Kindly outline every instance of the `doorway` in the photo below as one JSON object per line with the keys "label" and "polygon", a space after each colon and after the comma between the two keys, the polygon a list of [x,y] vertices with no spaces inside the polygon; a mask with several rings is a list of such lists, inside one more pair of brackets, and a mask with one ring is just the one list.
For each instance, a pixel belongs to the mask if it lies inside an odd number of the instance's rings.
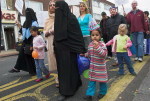
{"label": "doorway", "polygon": [[4,26],[4,30],[5,38],[6,42],[5,40],[7,48],[8,50],[13,49],[15,49],[15,35],[14,26]]}

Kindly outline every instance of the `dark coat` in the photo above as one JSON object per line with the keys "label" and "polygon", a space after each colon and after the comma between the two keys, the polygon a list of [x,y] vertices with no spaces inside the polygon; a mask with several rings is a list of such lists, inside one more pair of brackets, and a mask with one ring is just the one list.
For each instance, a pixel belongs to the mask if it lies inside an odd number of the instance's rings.
{"label": "dark coat", "polygon": [[114,36],[118,34],[118,28],[120,24],[126,24],[127,23],[125,17],[121,15],[117,14],[115,16],[111,16],[110,19],[108,19],[106,26],[107,24],[107,33],[109,37],[109,40],[113,38]]}

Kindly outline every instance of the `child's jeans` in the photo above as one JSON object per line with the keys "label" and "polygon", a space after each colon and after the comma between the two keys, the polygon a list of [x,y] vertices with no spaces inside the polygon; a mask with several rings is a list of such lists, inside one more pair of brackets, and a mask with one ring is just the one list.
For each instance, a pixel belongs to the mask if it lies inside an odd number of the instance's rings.
{"label": "child's jeans", "polygon": [[130,57],[129,57],[127,52],[117,52],[117,57],[119,65],[119,69],[118,73],[120,74],[124,74],[124,66],[123,62],[124,60],[126,64],[130,73],[134,73],[134,71],[133,67],[131,63]]}
{"label": "child's jeans", "polygon": [[[86,95],[89,96],[94,96],[96,89],[96,81],[90,81],[88,85],[88,90],[87,88]],[[99,90],[99,94],[106,95],[107,91],[107,83],[99,82],[99,86],[100,86]]]}
{"label": "child's jeans", "polygon": [[42,78],[42,71],[44,75],[48,75],[49,73],[48,69],[46,68],[44,63],[44,59],[35,59],[36,70],[37,78]]}

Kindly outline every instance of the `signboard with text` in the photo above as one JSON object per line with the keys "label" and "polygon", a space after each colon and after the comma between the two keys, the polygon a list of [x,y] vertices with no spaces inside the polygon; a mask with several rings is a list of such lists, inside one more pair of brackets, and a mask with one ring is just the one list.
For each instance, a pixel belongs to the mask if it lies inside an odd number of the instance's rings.
{"label": "signboard with text", "polygon": [[17,18],[17,12],[15,11],[2,11],[2,23],[15,23],[15,22]]}

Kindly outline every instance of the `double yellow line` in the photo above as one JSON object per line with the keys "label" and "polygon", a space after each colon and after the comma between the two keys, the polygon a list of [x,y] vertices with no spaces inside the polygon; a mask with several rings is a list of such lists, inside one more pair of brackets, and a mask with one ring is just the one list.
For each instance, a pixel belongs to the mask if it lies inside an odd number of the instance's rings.
{"label": "double yellow line", "polygon": [[[30,90],[35,88],[39,86],[41,86],[45,84],[54,80],[55,80],[55,79],[57,75],[58,74],[51,74],[53,77],[47,80],[34,85],[21,90],[14,93],[8,95],[1,98],[0,97],[0,101],[3,101],[7,99],[15,96]],[[34,78],[27,80],[17,84],[7,87],[3,89],[0,89],[0,92],[3,91],[7,90],[14,87],[24,84],[31,81],[35,80],[37,78]],[[54,84],[54,82],[50,83],[53,84]]]}
{"label": "double yellow line", "polygon": [[[131,75],[129,73],[125,75],[126,76],[121,77],[113,82],[111,85],[111,86],[108,91],[108,92],[104,98],[99,101],[115,101],[119,96],[127,87],[132,81],[135,77]],[[134,66],[134,68],[137,74],[139,73],[146,63],[148,63],[148,62],[150,58],[148,57],[144,57],[144,61],[141,63],[136,63]]]}

